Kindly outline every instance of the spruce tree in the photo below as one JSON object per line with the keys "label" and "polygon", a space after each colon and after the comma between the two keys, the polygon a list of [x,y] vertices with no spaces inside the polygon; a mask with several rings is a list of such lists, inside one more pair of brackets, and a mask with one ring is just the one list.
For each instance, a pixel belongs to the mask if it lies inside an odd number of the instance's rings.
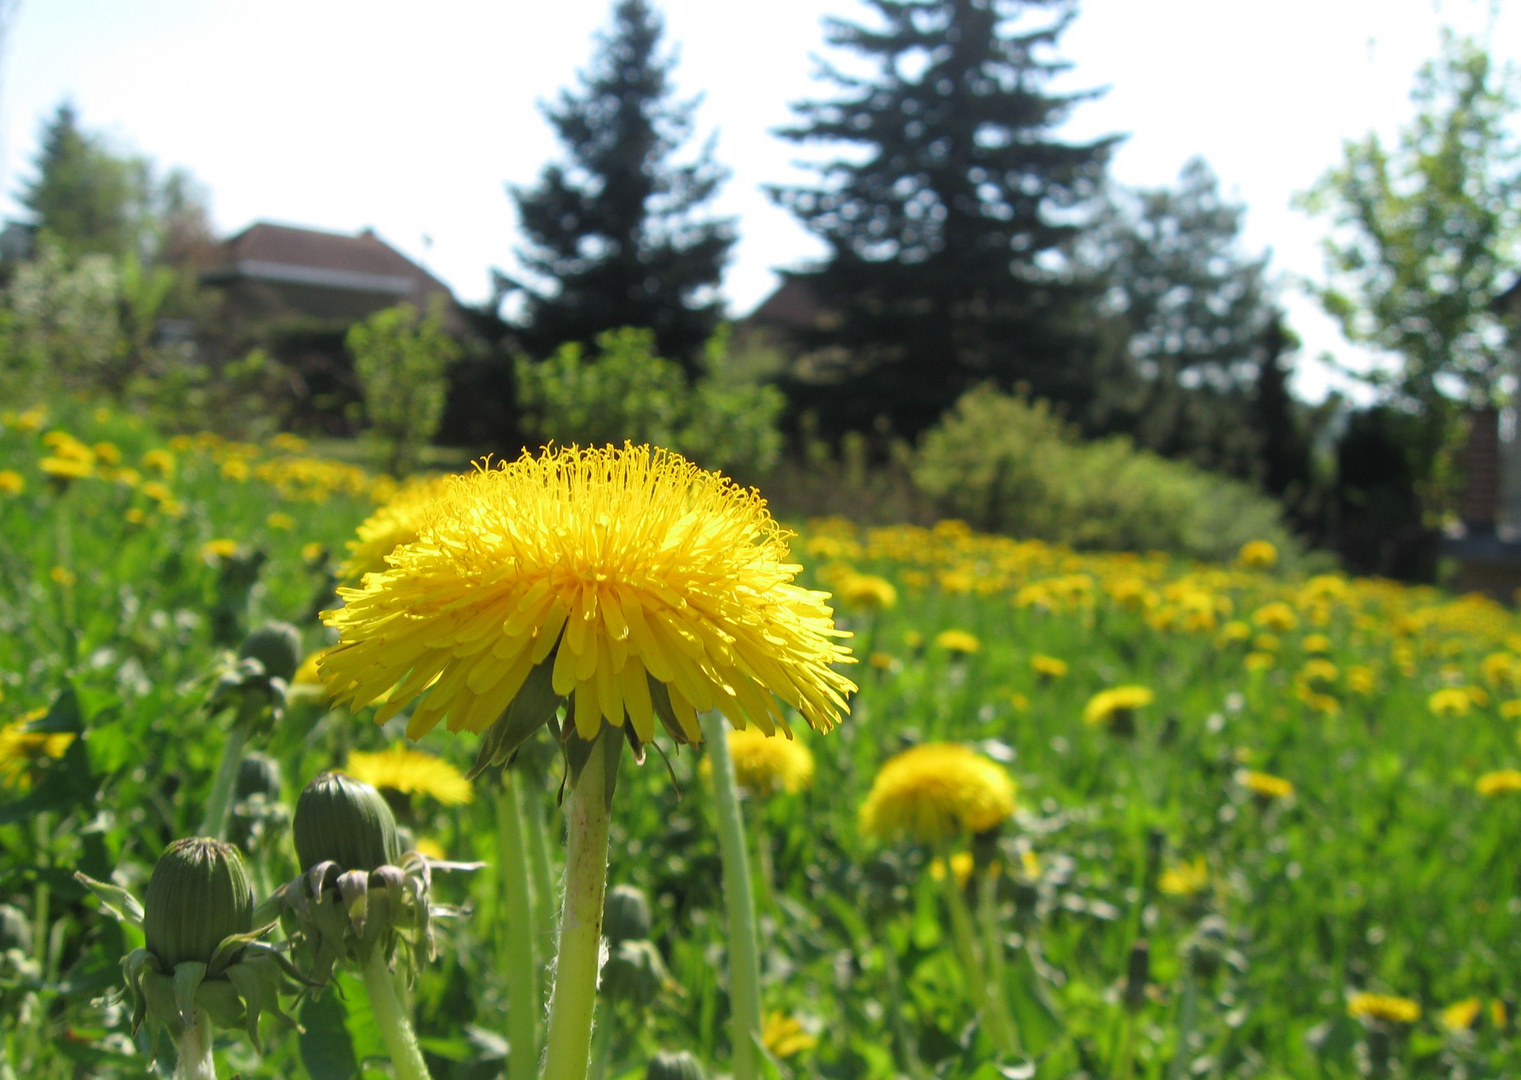
{"label": "spruce tree", "polygon": [[36,172],[19,196],[19,202],[33,214],[36,225],[71,257],[94,252],[115,255],[140,254],[147,235],[147,201],[149,185],[145,163],[113,155],[96,136],[81,130],[73,104],[62,102],[43,129],[40,149],[34,164]]}
{"label": "spruce tree", "polygon": [[590,346],[601,331],[627,326],[654,330],[661,354],[681,362],[690,375],[698,368],[703,344],[715,330],[723,312],[715,294],[734,235],[732,222],[699,215],[727,174],[712,159],[710,143],[686,164],[674,160],[693,134],[697,100],[676,101],[671,79],[674,61],[661,53],[662,20],[644,0],[619,0],[613,11],[613,27],[601,40],[590,70],[581,74],[579,90],[565,91],[545,111],[567,153],[568,162],[546,166],[536,187],[510,189],[529,243],[517,253],[527,280],[498,275],[499,287],[525,295],[519,332],[524,348],[540,359],[567,341]]}
{"label": "spruce tree", "polygon": [[[1078,228],[1073,216],[1098,189],[1114,139],[1065,144],[1052,134],[1087,94],[1049,94],[1045,86],[1067,66],[1050,56],[1073,13],[1063,0],[870,0],[876,27],[829,19],[826,40],[874,66],[875,74],[860,77],[827,67],[839,95],[793,105],[799,121],[779,134],[798,143],[842,144],[850,150],[817,166],[817,184],[773,189],[773,196],[830,246],[827,262],[805,282],[828,315],[803,343],[832,348],[838,364],[791,388],[797,404],[816,411],[826,430],[862,429],[886,418],[899,433],[914,434],[928,426],[969,386],[988,379],[1008,389],[1023,382],[1037,395],[1079,404],[1091,396],[1090,345],[1078,330],[1084,291],[1063,272],[1060,255]],[[1045,10],[1054,16],[1032,29],[1025,16]]]}

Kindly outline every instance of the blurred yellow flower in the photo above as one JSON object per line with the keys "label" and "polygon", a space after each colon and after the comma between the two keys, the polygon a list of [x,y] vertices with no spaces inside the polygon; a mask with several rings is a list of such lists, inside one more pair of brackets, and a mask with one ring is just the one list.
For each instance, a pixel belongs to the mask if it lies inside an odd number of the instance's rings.
{"label": "blurred yellow flower", "polygon": [[1372,668],[1365,665],[1352,665],[1347,668],[1344,678],[1345,685],[1349,691],[1363,695],[1371,694],[1376,686],[1376,677]]}
{"label": "blurred yellow flower", "polygon": [[915,747],[886,761],[859,812],[862,831],[871,836],[887,839],[905,834],[921,842],[936,842],[961,834],[988,831],[1013,815],[1017,787],[1004,769],[992,760],[958,743],[933,743]]}
{"label": "blurred yellow flower", "polygon": [[473,787],[460,770],[442,758],[414,750],[399,742],[388,750],[376,753],[356,751],[349,753],[343,772],[378,789],[389,788],[404,794],[422,794],[433,798],[444,805],[470,804],[474,796]]}
{"label": "blurred yellow flower", "polygon": [[39,407],[27,410],[15,418],[15,425],[18,431],[27,434],[35,433],[46,423],[47,415],[45,410]]}
{"label": "blurred yellow flower", "polygon": [[957,629],[948,629],[938,634],[935,640],[935,646],[939,649],[950,653],[954,656],[968,655],[980,652],[982,647],[979,639],[971,633]]}
{"label": "blurred yellow flower", "polygon": [[121,462],[121,451],[115,444],[108,442],[96,442],[92,448],[93,454],[98,461],[105,464],[114,466]]}
{"label": "blurred yellow flower", "polygon": [[[959,886],[964,886],[970,878],[975,866],[975,859],[971,852],[964,851],[955,853],[951,856],[950,862],[952,871]],[[929,870],[932,879],[936,881],[943,881],[945,876],[945,862],[943,858],[937,856],[930,861]]]}
{"label": "blurred yellow flower", "polygon": [[339,571],[339,576],[347,581],[357,582],[367,573],[384,571],[387,566],[386,559],[398,546],[415,542],[424,524],[431,520],[434,505],[449,489],[446,476],[408,481],[357,528],[356,539],[346,542],[350,555]]}
{"label": "blurred yellow flower", "polygon": [[1164,894],[1187,897],[1198,894],[1207,887],[1209,876],[1205,858],[1201,855],[1190,862],[1186,861],[1177,863],[1163,871],[1158,880],[1158,887]]}
{"label": "blurred yellow flower", "polygon": [[1154,702],[1155,698],[1153,691],[1146,687],[1133,685],[1116,687],[1095,694],[1086,705],[1083,716],[1084,722],[1089,725],[1098,725],[1112,722],[1123,715],[1127,715]]}
{"label": "blurred yellow flower", "polygon": [[1485,797],[1492,797],[1501,794],[1521,791],[1521,770],[1506,769],[1486,773],[1479,777],[1475,785],[1478,794]]}
{"label": "blurred yellow flower", "polygon": [[779,791],[794,795],[810,786],[814,775],[814,759],[810,751],[797,740],[780,735],[768,736],[755,728],[729,731],[728,741],[738,783],[759,796],[770,796]]}
{"label": "blurred yellow flower", "polygon": [[296,523],[291,515],[281,512],[271,512],[266,519],[266,525],[270,528],[285,531],[293,530]]}
{"label": "blurred yellow flower", "polygon": [[843,576],[833,587],[835,596],[844,604],[853,608],[865,610],[887,610],[893,608],[897,601],[897,590],[890,582],[880,576],[852,573]]}
{"label": "blurred yellow flower", "polygon": [[142,457],[141,462],[144,468],[155,471],[165,478],[173,476],[176,466],[176,460],[173,454],[167,450],[160,448],[156,448],[146,452]]}
{"label": "blurred yellow flower", "polygon": [[0,729],[0,786],[24,790],[30,787],[34,771],[44,759],[57,759],[63,756],[76,736],[72,733],[52,733],[27,731],[28,725],[48,714],[45,708],[30,712],[17,721]]}
{"label": "blurred yellow flower", "polygon": [[1468,715],[1474,703],[1472,697],[1464,687],[1448,687],[1433,692],[1428,699],[1428,707],[1432,714],[1441,718],[1453,718]]}
{"label": "blurred yellow flower", "polygon": [[1315,654],[1322,654],[1331,652],[1331,641],[1325,634],[1311,634],[1304,638],[1301,646],[1306,653]]}
{"label": "blurred yellow flower", "polygon": [[1443,1027],[1454,1033],[1471,1029],[1482,1011],[1482,1003],[1479,998],[1473,997],[1451,1004],[1441,1011],[1440,1018]]}
{"label": "blurred yellow flower", "polygon": [[17,472],[13,470],[2,470],[0,474],[0,494],[11,495],[19,495],[25,490],[25,479]]}
{"label": "blurred yellow flower", "polygon": [[1326,684],[1335,682],[1338,678],[1340,673],[1335,664],[1322,658],[1313,658],[1306,661],[1299,671],[1299,679],[1308,684]]}
{"label": "blurred yellow flower", "polygon": [[445,850],[435,839],[425,837],[414,840],[413,849],[430,860],[439,861],[444,861],[448,858]]}
{"label": "blurred yellow flower", "polygon": [[1293,795],[1295,790],[1294,785],[1288,780],[1269,774],[1252,770],[1239,770],[1236,775],[1237,782],[1257,796],[1269,799],[1284,799]]}
{"label": "blurred yellow flower", "polygon": [[1348,1015],[1357,1019],[1374,1019],[1396,1024],[1414,1024],[1419,1018],[1422,1010],[1414,1000],[1398,996],[1366,993],[1355,993],[1348,1000]]}
{"label": "blurred yellow flower", "polygon": [[1233,620],[1223,625],[1216,639],[1216,645],[1221,648],[1234,644],[1238,644],[1250,640],[1252,633],[1250,625],[1242,620]]}
{"label": "blurred yellow flower", "polygon": [[1275,653],[1281,649],[1281,641],[1277,635],[1269,633],[1261,633],[1254,638],[1253,646],[1255,650]]}
{"label": "blurred yellow flower", "polygon": [[1258,570],[1271,568],[1278,562],[1278,552],[1275,545],[1266,540],[1254,540],[1243,545],[1238,554],[1238,563],[1242,568]]}
{"label": "blurred yellow flower", "polygon": [[1284,633],[1295,628],[1299,621],[1291,607],[1283,602],[1272,602],[1259,608],[1253,613],[1252,620],[1257,626],[1279,633]]}
{"label": "blurred yellow flower", "polygon": [[787,1058],[817,1046],[817,1037],[806,1031],[800,1021],[778,1011],[770,1013],[766,1019],[761,1035],[761,1042],[769,1053],[778,1058]]}
{"label": "blurred yellow flower", "polygon": [[218,538],[209,541],[202,545],[200,552],[202,560],[209,563],[214,563],[221,559],[231,558],[237,554],[239,546],[236,540],[229,538]]}
{"label": "blurred yellow flower", "polygon": [[66,588],[74,586],[77,582],[77,575],[67,568],[60,565],[54,565],[49,572],[50,579],[55,583]]}
{"label": "blurred yellow flower", "polygon": [[1500,703],[1498,710],[1501,718],[1513,720],[1521,717],[1521,699],[1514,699]]}
{"label": "blurred yellow flower", "polygon": [[326,546],[320,542],[313,541],[303,545],[301,549],[301,557],[303,562],[309,565],[315,564],[322,559],[326,552]]}
{"label": "blurred yellow flower", "polygon": [[1069,670],[1069,665],[1061,659],[1040,654],[1036,654],[1031,657],[1031,666],[1035,674],[1044,679],[1060,679],[1066,676]]}
{"label": "blurred yellow flower", "polygon": [[425,690],[428,695],[412,713],[407,735],[416,739],[447,718],[450,729],[487,730],[499,719],[540,664],[554,696],[569,699],[569,719],[587,742],[629,718],[640,741],[651,742],[657,715],[677,741],[699,742],[698,712],[719,709],[737,729],[753,723],[768,734],[787,727],[778,696],[821,732],[836,726],[855,685],[833,666],[853,661],[822,595],[796,586],[784,534],[758,495],[664,450],[631,446],[552,449],[449,480],[447,495],[428,511],[418,540],[392,553],[390,569],[365,576],[363,587],[338,590],[346,605],[323,616],[342,636],[319,663],[334,699],[361,707],[389,693],[374,719],[382,724]]}

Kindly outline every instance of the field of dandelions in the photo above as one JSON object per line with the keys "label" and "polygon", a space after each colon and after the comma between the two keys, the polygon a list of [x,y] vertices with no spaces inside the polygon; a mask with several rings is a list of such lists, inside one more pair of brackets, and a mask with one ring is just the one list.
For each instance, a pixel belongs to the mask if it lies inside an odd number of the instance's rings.
{"label": "field of dandelions", "polygon": [[[1491,601],[1338,576],[1281,577],[1270,545],[1248,545],[1233,566],[1197,566],[1146,554],[1085,554],[973,533],[959,523],[864,530],[833,519],[799,524],[790,544],[803,586],[826,591],[858,664],[840,670],[860,686],[840,727],[821,735],[788,710],[795,741],[749,733],[728,739],[740,789],[759,939],[761,1076],[833,1078],[1502,1076],[1521,1070],[1515,1038],[1521,966],[1521,622]],[[379,787],[406,849],[475,868],[434,868],[432,902],[459,912],[435,919],[436,959],[416,954],[415,984],[399,993],[432,1077],[483,1080],[509,1071],[513,956],[529,959],[547,995],[555,913],[547,912],[527,955],[511,939],[511,903],[553,907],[564,854],[563,760],[548,730],[529,738],[513,767],[516,801],[505,803],[499,769],[467,781],[481,737],[437,731],[408,743],[409,705],[377,727],[376,708],[331,705],[315,660],[336,638],[321,622],[340,577],[384,558],[355,535],[364,519],[413,489],[310,454],[298,438],[244,446],[209,435],[166,440],[115,414],[83,408],[0,415],[0,1078],[169,1076],[173,1049],[135,1020],[122,965],[145,938],[102,904],[112,890],[140,897],[165,846],[201,828],[234,724],[240,645],[270,619],[297,627],[302,655],[277,712],[251,727],[245,751],[257,757],[224,811],[258,903],[301,872],[289,825],[299,792],[327,769]],[[609,839],[609,924],[589,1070],[600,1080],[642,1077],[660,1052],[690,1054],[660,1076],[733,1074],[732,954],[709,750],[674,743],[659,727],[642,766],[623,754]],[[326,1079],[400,1075],[358,968],[339,962],[328,989],[285,978],[252,1039],[234,1026],[215,1034],[216,1075]],[[508,852],[501,824],[509,818],[532,851]],[[500,867],[533,866],[528,897]],[[259,946],[283,959],[288,921]]]}

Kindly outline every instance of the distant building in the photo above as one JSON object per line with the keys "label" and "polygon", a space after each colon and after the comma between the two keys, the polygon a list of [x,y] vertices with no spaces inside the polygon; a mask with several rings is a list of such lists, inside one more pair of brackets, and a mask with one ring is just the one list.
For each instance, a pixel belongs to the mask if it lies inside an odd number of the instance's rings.
{"label": "distant building", "polygon": [[218,263],[201,275],[202,284],[223,291],[227,316],[250,322],[277,322],[300,319],[349,324],[404,301],[425,312],[436,295],[444,298],[451,329],[463,329],[455,300],[446,285],[367,229],[354,236],[259,221],[223,243]]}

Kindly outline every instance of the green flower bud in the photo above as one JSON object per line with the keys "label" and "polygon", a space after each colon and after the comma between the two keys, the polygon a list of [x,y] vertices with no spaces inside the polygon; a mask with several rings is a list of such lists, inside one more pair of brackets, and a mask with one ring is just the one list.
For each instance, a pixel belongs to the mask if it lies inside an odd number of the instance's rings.
{"label": "green flower bud", "polygon": [[646,1074],[646,1080],[706,1080],[703,1068],[694,1056],[688,1050],[671,1053],[662,1051],[656,1053],[649,1063]]}
{"label": "green flower bud", "polygon": [[395,865],[400,861],[401,851],[394,817],[383,797],[371,786],[339,773],[330,772],[319,775],[307,786],[298,799],[293,824],[293,836],[300,865],[304,871],[324,862],[336,862],[342,871],[356,870],[372,871],[383,865]]}
{"label": "green flower bud", "polygon": [[604,934],[613,948],[623,941],[648,938],[651,931],[652,922],[649,904],[643,890],[627,885],[617,885],[608,891],[604,905]]}
{"label": "green flower bud", "polygon": [[248,933],[252,928],[253,897],[250,882],[237,850],[223,841],[205,838],[188,838],[173,842],[158,860],[147,887],[144,908],[146,947],[167,973],[186,961],[210,963],[220,943],[229,936]]}
{"label": "green flower bud", "polygon": [[302,659],[302,646],[299,631],[290,623],[279,621],[270,621],[249,633],[240,647],[239,654],[240,659],[252,658],[261,661],[267,676],[281,679],[289,683],[296,673]]}
{"label": "green flower bud", "polygon": [[246,755],[241,763],[235,786],[234,801],[241,801],[255,794],[263,795],[267,802],[278,801],[283,785],[282,769],[277,761],[261,753],[254,752]]}
{"label": "green flower bud", "polygon": [[623,940],[615,945],[601,972],[601,990],[608,998],[638,1003],[650,1002],[660,992],[669,977],[668,972],[656,947],[648,940]]}

